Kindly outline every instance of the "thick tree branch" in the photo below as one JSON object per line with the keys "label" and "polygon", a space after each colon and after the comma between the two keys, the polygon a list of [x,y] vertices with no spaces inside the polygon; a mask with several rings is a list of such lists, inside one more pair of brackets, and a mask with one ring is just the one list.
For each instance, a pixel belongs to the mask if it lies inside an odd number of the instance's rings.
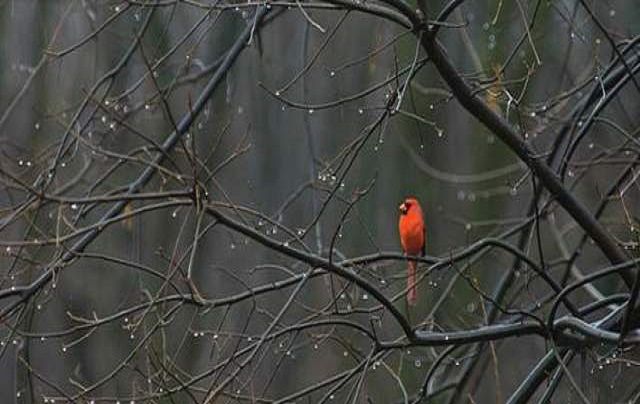
{"label": "thick tree branch", "polygon": [[[430,59],[461,105],[503,141],[536,175],[539,179],[541,184],[555,197],[558,202],[596,243],[613,265],[626,261],[627,257],[612,237],[579,200],[567,190],[550,167],[537,155],[505,119],[493,112],[488,105],[478,97],[460,75],[445,54],[444,49],[430,31],[429,33],[422,36],[422,44]],[[620,273],[628,287],[632,286],[634,279],[633,273],[629,270]]]}

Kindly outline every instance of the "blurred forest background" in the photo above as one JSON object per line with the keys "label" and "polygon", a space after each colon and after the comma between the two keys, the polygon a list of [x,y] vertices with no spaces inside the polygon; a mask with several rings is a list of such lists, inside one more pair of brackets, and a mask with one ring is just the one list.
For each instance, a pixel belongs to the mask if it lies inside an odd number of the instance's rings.
{"label": "blurred forest background", "polygon": [[[444,53],[480,101],[510,126],[533,152],[529,159],[547,163],[569,194],[582,203],[631,261],[638,246],[640,83],[640,3],[634,0],[349,1],[309,1],[233,2],[213,0],[0,0],[0,250],[0,402],[221,403],[582,402],[633,402],[640,392],[638,351],[634,344],[615,343],[616,327],[572,348],[538,331],[465,339],[482,326],[548,319],[559,293],[533,268],[537,266],[562,287],[615,263],[565,210],[563,202],[496,133],[464,108],[422,45],[435,28]],[[427,223],[427,256],[420,265],[419,305],[408,306],[405,299],[406,269],[397,233],[398,206],[408,194],[421,200]],[[634,306],[631,284],[612,274],[567,294],[578,309],[597,304],[592,314],[575,319],[597,328],[600,320]],[[426,338],[409,338],[399,316]],[[570,309],[561,305],[555,317],[573,317]],[[637,338],[633,322],[622,333]],[[418,28],[409,15],[427,18]],[[449,6],[445,21],[434,21]]]}

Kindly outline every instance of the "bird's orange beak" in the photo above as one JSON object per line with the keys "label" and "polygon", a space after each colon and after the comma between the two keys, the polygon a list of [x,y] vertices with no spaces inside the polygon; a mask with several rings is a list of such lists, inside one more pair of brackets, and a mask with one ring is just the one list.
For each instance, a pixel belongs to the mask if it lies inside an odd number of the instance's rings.
{"label": "bird's orange beak", "polygon": [[406,205],[407,204],[403,203],[399,205],[399,210],[401,213],[402,214],[406,214],[408,210]]}

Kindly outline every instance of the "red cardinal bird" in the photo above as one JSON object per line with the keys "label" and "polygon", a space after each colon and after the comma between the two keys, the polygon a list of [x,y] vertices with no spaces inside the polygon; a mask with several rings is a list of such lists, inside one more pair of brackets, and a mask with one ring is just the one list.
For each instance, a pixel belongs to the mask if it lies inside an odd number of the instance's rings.
{"label": "red cardinal bird", "polygon": [[[407,197],[399,207],[400,214],[399,223],[399,229],[400,239],[403,251],[406,255],[415,256],[421,256],[425,254],[425,227],[423,213],[420,205],[417,199],[412,197]],[[417,262],[410,260],[408,264],[408,269],[407,288],[408,286],[407,300],[410,305],[415,305],[417,301],[416,278],[416,272]]]}

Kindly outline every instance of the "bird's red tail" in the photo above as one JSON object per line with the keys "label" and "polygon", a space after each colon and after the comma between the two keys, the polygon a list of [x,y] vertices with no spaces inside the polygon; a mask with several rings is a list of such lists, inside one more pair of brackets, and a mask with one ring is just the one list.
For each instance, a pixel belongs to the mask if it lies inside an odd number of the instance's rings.
{"label": "bird's red tail", "polygon": [[407,300],[409,305],[414,306],[417,302],[416,274],[416,269],[417,263],[414,261],[409,261],[408,266],[407,289],[408,287],[407,296]]}

